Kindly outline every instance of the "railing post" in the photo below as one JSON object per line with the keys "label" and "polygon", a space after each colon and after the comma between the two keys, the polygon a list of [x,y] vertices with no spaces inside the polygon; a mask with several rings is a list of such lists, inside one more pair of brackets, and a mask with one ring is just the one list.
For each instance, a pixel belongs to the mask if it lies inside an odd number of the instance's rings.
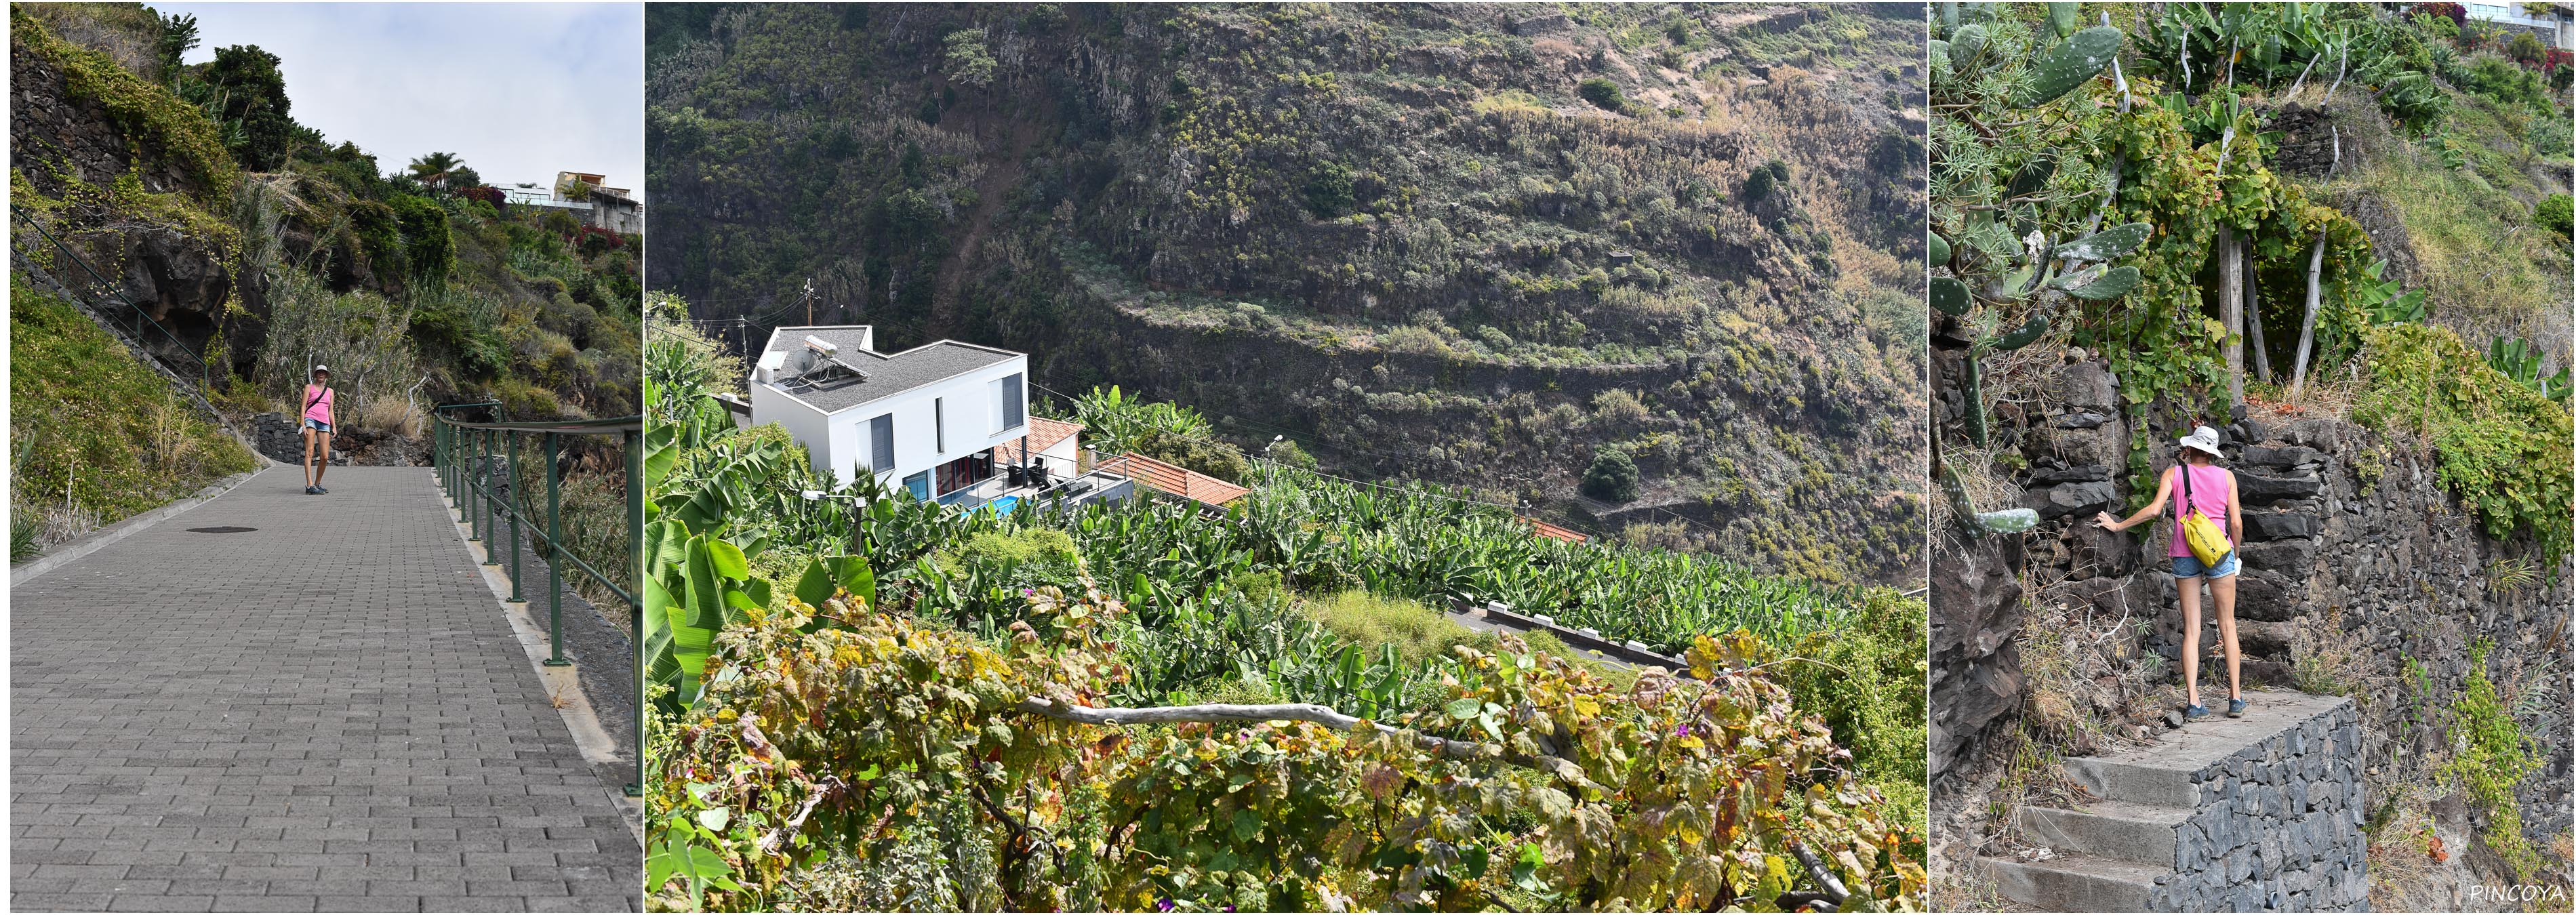
{"label": "railing post", "polygon": [[562,613],[560,568],[567,554],[562,545],[558,480],[557,433],[547,432],[544,439],[546,490],[548,517],[546,540],[552,550],[547,565],[549,602],[549,628],[552,652],[544,666],[567,666],[571,663],[564,658],[561,622]]}
{"label": "railing post", "polygon": [[521,545],[523,521],[516,489],[517,478],[516,470],[520,442],[515,434],[504,433],[507,443],[509,476],[508,502],[503,505],[508,513],[511,526],[510,561],[511,596],[506,603],[521,604],[527,603],[522,593],[522,574]]}
{"label": "railing post", "polygon": [[497,520],[494,509],[497,494],[491,470],[494,459],[498,456],[499,438],[501,434],[498,430],[483,430],[483,457],[478,463],[481,484],[479,506],[485,534],[485,556],[482,566],[499,566]]}
{"label": "railing post", "polygon": [[[622,436],[627,464],[626,484],[628,501],[630,578],[628,592],[636,597],[630,605],[631,631],[639,641],[644,634],[641,589],[644,564],[640,532],[643,519],[642,438],[639,432],[629,431]],[[644,664],[639,656],[634,665],[633,721],[635,772],[634,781],[623,788],[628,797],[641,797],[643,793],[644,741]]]}
{"label": "railing post", "polygon": [[[469,466],[461,469],[463,476],[460,488],[458,505],[462,518],[469,526],[469,542],[480,542],[484,539],[480,513],[476,509],[476,502],[472,497],[478,486],[474,469]],[[460,429],[466,436],[474,456],[468,459],[469,463],[479,462],[482,442],[481,429]]]}

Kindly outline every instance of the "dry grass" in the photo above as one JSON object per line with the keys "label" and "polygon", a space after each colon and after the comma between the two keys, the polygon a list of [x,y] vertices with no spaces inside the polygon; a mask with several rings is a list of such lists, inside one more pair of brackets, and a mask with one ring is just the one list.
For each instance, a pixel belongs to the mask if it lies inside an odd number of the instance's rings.
{"label": "dry grass", "polygon": [[197,467],[205,449],[204,433],[212,428],[196,418],[193,405],[180,401],[176,394],[165,390],[161,398],[148,404],[145,409],[145,431],[153,460],[163,475],[176,477]]}
{"label": "dry grass", "polygon": [[[2007,474],[1995,471],[1996,450],[1975,448],[1963,440],[1945,442],[1945,462],[1958,479],[1973,508],[1980,512],[2015,507],[2019,504],[2020,488]],[[1946,497],[1932,498],[1934,531],[1948,531],[1955,522],[1950,502]]]}
{"label": "dry grass", "polygon": [[20,513],[30,515],[35,521],[35,543],[38,553],[50,550],[99,529],[102,525],[102,519],[98,511],[75,504],[65,505],[58,504],[32,508],[22,505],[16,509]]}
{"label": "dry grass", "polygon": [[408,400],[398,396],[378,396],[367,399],[354,416],[357,427],[393,433],[412,438],[420,437],[424,420]]}
{"label": "dry grass", "polygon": [[2369,694],[2369,650],[2356,635],[2346,632],[2341,625],[2341,608],[2331,608],[2322,614],[2309,614],[2300,619],[2292,635],[2291,644],[2293,685],[2304,693],[2348,696],[2367,703]]}

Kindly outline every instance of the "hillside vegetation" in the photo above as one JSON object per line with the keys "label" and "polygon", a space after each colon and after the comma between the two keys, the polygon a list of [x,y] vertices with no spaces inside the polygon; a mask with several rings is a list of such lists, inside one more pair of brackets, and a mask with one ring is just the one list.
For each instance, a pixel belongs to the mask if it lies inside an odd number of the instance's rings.
{"label": "hillside vegetation", "polygon": [[20,281],[11,288],[11,415],[15,476],[12,492],[12,561],[26,559],[51,546],[182,497],[225,476],[250,470],[261,463],[245,446],[214,426],[186,399],[98,325],[60,297]]}
{"label": "hillside vegetation", "polygon": [[[736,430],[703,379],[723,377],[704,340],[683,332],[651,340],[646,659],[651,686],[647,889],[656,908],[727,910],[1374,910],[1387,908],[1640,909],[1791,906],[1851,890],[1846,908],[1920,905],[1924,605],[1885,588],[1833,589],[1682,553],[1544,538],[1508,513],[1429,486],[1363,488],[1268,462],[1247,471],[1251,492],[1214,519],[1191,503],[1144,498],[1074,512],[955,510],[860,480],[823,498],[803,451],[776,425]],[[1497,600],[1686,656],[1688,671],[1616,667],[1544,638],[1472,632],[1440,612],[1455,603]],[[1158,724],[1201,703],[1281,707]],[[1130,413],[1188,412],[1127,399]],[[1103,708],[1127,725],[1078,717]]]}
{"label": "hillside vegetation", "polygon": [[[254,46],[221,47],[207,64],[180,63],[197,41],[193,17],[166,17],[137,4],[23,4],[12,7],[11,201],[20,218],[12,270],[46,276],[104,314],[131,323],[137,306],[151,315],[141,343],[237,424],[255,412],[291,409],[312,363],[334,367],[344,450],[426,434],[425,408],[433,403],[496,400],[510,419],[627,415],[634,412],[640,332],[639,238],[584,229],[559,212],[543,216],[510,206],[453,154],[426,152],[404,167],[383,167],[375,155],[296,123],[277,58]],[[36,425],[13,422],[18,492],[43,500],[63,488],[25,485],[68,472]],[[90,367],[46,361],[88,350],[30,336],[57,324],[19,321],[12,326],[19,371],[42,377],[86,372]],[[149,424],[145,411],[166,398],[137,391],[93,403],[89,422],[116,429]],[[182,473],[163,485],[119,485],[136,499],[177,486]],[[30,222],[63,241],[66,252],[26,230]],[[21,398],[18,419],[52,408]],[[12,310],[57,308],[18,297]]]}
{"label": "hillside vegetation", "polygon": [[[2561,880],[2567,869],[2565,783],[2529,761],[2564,749],[2564,731],[2543,683],[2564,660],[2551,644],[2503,646],[2471,625],[2541,632],[2560,624],[2496,623],[2520,586],[2567,579],[2576,488],[2576,418],[2570,415],[2571,143],[2570,55],[2449,4],[2031,4],[1937,4],[1932,22],[1932,242],[1937,480],[1935,584],[1960,598],[1934,622],[1934,703],[1954,695],[1981,716],[1935,736],[1937,799],[1945,906],[1983,905],[1968,855],[2010,853],[2014,799],[2056,797],[2055,759],[2150,739],[2142,728],[2184,698],[2168,664],[2210,642],[2128,622],[2134,595],[2172,604],[2172,591],[2123,591],[2127,583],[2164,578],[2138,565],[2137,540],[2092,528],[2097,511],[2126,514],[2153,499],[2178,437],[2203,424],[2217,429],[2247,493],[2247,520],[2302,523],[2247,534],[2238,617],[2301,627],[2281,662],[2247,661],[2246,680],[2351,696],[2364,715],[2373,906],[2394,910],[2464,904],[2445,886]],[[2471,558],[2458,565],[2470,611],[2425,627],[2370,596],[2387,588],[2407,610],[2437,606],[2424,567],[2373,568],[2320,544],[2407,542],[2435,523]],[[2403,486],[2426,500],[2403,524],[2372,520],[2349,494]],[[2478,847],[2421,852],[2437,820]],[[2202,664],[2201,697],[2220,697],[2237,645],[2224,664]],[[2342,449],[2322,476],[2280,458]],[[2400,670],[2425,686],[2410,696],[2386,687]],[[1979,691],[1966,672],[2011,686]]]}
{"label": "hillside vegetation", "polygon": [[[809,278],[815,321],[875,323],[889,347],[953,336],[1030,351],[1037,382],[1067,398],[1108,383],[1202,410],[1217,434],[1254,447],[1285,435],[1334,473],[1451,483],[1595,531],[1839,581],[1895,580],[1921,563],[1920,38],[1909,18],[1866,7],[1338,5],[1129,7],[1041,6],[660,6],[648,12],[648,149],[658,208],[650,285],[690,297],[700,319],[745,318],[752,329],[805,321]],[[1584,474],[1602,460],[1635,464],[1637,485],[1582,488]]]}

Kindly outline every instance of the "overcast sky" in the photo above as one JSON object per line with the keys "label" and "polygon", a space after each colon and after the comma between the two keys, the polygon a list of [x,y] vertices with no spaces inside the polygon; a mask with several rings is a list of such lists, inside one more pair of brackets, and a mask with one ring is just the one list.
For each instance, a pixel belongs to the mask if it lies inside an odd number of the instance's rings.
{"label": "overcast sky", "polygon": [[202,43],[186,60],[204,63],[219,47],[253,43],[281,59],[293,118],[334,142],[351,141],[376,156],[383,171],[399,170],[413,158],[435,150],[457,153],[491,185],[531,182],[549,188],[556,171],[602,172],[609,186],[632,188],[642,197],[642,9],[639,3],[185,3],[149,3],[164,14],[195,14]]}

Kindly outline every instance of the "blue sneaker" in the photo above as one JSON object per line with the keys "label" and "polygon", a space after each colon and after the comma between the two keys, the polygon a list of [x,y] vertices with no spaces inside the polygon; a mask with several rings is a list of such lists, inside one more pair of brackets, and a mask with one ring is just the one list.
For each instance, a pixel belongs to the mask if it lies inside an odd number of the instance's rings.
{"label": "blue sneaker", "polygon": [[2232,718],[2240,718],[2248,706],[2247,702],[2240,698],[2233,698],[2229,700],[2226,716]]}
{"label": "blue sneaker", "polygon": [[311,495],[319,494],[318,488],[309,484],[304,490],[304,494]]}
{"label": "blue sneaker", "polygon": [[2186,707],[2184,711],[2184,719],[2187,723],[2201,720],[2207,718],[2211,714],[2209,709],[2202,705],[2194,704]]}

